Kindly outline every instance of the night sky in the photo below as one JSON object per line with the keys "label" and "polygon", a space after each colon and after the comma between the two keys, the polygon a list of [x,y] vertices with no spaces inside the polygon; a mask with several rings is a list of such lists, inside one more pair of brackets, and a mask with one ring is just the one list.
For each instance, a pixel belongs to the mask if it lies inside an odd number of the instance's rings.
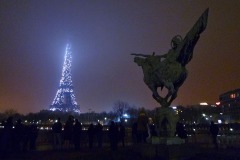
{"label": "night sky", "polygon": [[158,54],[166,54],[170,48],[170,42],[173,36],[179,34],[184,37],[205,9],[209,7],[208,26],[201,36],[194,50],[193,58],[187,66],[189,72],[188,77],[178,93],[178,97],[173,101],[172,105],[190,105],[202,102],[215,103],[218,99],[220,94],[240,87],[240,73],[239,69],[240,55],[240,1],[236,0],[147,0],[93,0],[59,1],[61,0],[41,1],[34,0],[24,1],[0,0],[0,112],[12,108],[21,113],[37,112],[44,109],[48,109],[54,98],[59,85],[66,46],[69,40],[72,45],[72,76],[75,96],[82,112],[86,112],[90,109],[95,112],[110,111],[114,103],[119,100],[127,102],[131,105],[153,109],[159,105],[152,97],[151,92],[144,83],[142,70],[133,61],[134,56],[129,53],[139,53],[150,54],[154,51]]}

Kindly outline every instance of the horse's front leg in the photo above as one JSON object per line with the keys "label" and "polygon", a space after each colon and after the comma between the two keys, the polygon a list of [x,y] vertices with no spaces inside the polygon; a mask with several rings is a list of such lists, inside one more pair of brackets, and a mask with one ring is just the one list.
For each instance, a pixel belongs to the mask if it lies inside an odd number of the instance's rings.
{"label": "horse's front leg", "polygon": [[148,86],[152,92],[152,96],[157,102],[161,104],[163,100],[162,96],[161,98],[157,91],[157,87],[154,85],[148,85]]}
{"label": "horse's front leg", "polygon": [[173,83],[167,82],[163,83],[165,84],[165,86],[168,90],[168,92],[164,99],[166,99],[168,102],[168,100],[176,91],[174,88],[174,87]]}
{"label": "horse's front leg", "polygon": [[177,96],[177,89],[172,95],[169,101],[168,102],[168,103],[170,106],[172,102]]}

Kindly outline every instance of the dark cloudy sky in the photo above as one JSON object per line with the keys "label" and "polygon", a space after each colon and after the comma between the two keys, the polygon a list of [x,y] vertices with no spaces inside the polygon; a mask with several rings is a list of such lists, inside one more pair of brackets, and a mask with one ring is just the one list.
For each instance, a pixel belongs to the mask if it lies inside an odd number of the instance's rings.
{"label": "dark cloudy sky", "polygon": [[12,108],[21,113],[36,112],[43,109],[48,109],[54,98],[60,81],[65,49],[68,39],[72,44],[72,55],[73,59],[72,68],[74,91],[82,112],[86,112],[90,109],[96,112],[109,111],[117,100],[125,101],[132,105],[152,109],[158,106],[147,87],[142,80],[143,76],[142,70],[134,62],[130,52],[150,54],[154,51],[158,54],[165,54],[170,48],[170,42],[172,37],[178,34],[184,36],[190,29],[205,9],[209,7],[209,13],[208,26],[195,47],[193,58],[187,66],[189,73],[188,77],[180,89],[176,98],[172,105],[189,105],[203,102],[215,103],[221,93],[238,88],[240,88],[240,73],[239,69],[240,55],[240,1],[236,0],[109,0],[69,0],[63,1],[59,0],[43,1],[32,0],[26,1],[0,0],[0,112]]}

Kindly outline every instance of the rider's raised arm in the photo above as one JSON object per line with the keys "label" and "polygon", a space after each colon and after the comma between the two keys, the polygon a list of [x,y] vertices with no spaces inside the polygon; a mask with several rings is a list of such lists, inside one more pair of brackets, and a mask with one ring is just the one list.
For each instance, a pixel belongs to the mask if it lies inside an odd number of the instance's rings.
{"label": "rider's raised arm", "polygon": [[131,53],[131,55],[138,56],[146,57],[146,58],[152,55],[148,55],[142,54]]}

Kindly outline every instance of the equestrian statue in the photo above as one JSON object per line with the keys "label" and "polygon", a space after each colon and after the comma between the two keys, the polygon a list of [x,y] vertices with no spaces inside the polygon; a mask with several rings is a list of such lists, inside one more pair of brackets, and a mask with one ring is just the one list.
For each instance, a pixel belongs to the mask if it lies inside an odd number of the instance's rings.
{"label": "equestrian statue", "polygon": [[[155,55],[154,51],[151,55],[133,53],[130,55],[134,55],[134,62],[139,66],[141,66],[143,71],[145,84],[149,87],[152,92],[153,98],[163,107],[169,107],[174,99],[177,97],[177,93],[179,88],[184,82],[188,74],[187,70],[185,66],[191,61],[193,55],[193,51],[196,44],[200,37],[200,34],[206,29],[208,16],[208,9],[206,9],[195,24],[191,29],[186,35],[184,39],[179,35],[174,36],[171,41],[171,48],[167,54],[161,55]],[[158,90],[156,90],[160,87],[162,92],[164,87],[167,89],[167,93],[163,96],[159,95]]]}

